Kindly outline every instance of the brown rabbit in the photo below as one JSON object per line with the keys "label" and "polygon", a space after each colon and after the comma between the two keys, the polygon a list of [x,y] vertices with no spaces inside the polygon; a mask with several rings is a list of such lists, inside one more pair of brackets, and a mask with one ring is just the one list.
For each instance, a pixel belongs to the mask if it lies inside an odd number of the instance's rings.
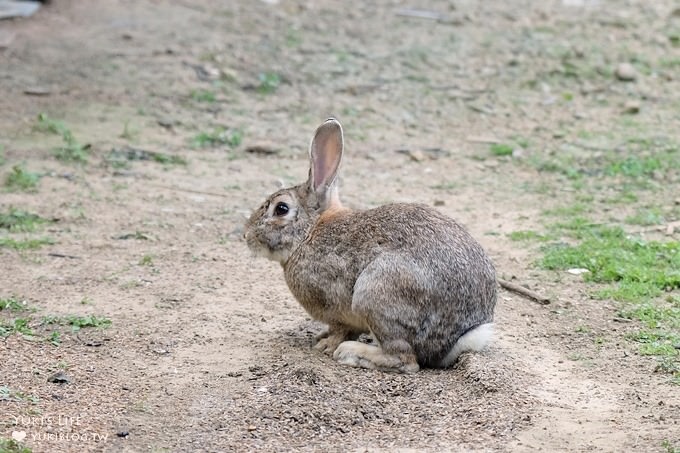
{"label": "brown rabbit", "polygon": [[[453,363],[462,352],[482,350],[490,341],[496,296],[495,268],[482,248],[461,225],[430,207],[417,204],[391,204],[368,210],[351,210],[342,206],[339,200],[336,179],[343,151],[343,132],[339,122],[331,117],[317,129],[310,148],[311,165],[308,179],[305,183],[275,192],[247,220],[245,238],[251,249],[281,263],[287,284],[297,300],[312,317],[327,324],[329,329],[318,336],[315,348],[328,353],[341,363],[357,367],[409,373],[418,371],[420,367],[446,367]],[[361,333],[371,333],[375,341],[373,345],[356,341]]]}

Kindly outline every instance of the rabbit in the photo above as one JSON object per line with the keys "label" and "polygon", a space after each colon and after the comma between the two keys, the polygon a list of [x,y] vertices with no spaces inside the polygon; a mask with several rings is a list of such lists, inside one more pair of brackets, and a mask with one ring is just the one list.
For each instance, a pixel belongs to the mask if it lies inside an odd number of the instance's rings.
{"label": "rabbit", "polygon": [[[480,244],[458,223],[434,209],[422,204],[397,203],[366,210],[351,210],[341,204],[338,193],[337,176],[343,153],[343,132],[341,124],[333,117],[318,127],[310,146],[310,166],[308,180],[302,184],[276,191],[246,221],[244,238],[250,250],[281,263],[289,290],[311,317],[328,325],[328,329],[316,338],[315,349],[330,354],[341,364],[398,373],[415,373],[422,367],[443,368],[452,365],[462,352],[483,350],[491,340],[497,288],[494,266]],[[375,341],[370,344],[356,341],[362,333],[370,334]]]}

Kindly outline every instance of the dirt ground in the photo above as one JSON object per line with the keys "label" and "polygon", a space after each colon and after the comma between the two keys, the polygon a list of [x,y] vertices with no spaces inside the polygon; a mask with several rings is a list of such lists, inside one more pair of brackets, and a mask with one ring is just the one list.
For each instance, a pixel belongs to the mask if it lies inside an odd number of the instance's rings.
{"label": "dirt ground", "polygon": [[[49,236],[55,243],[29,252],[0,248],[0,298],[14,295],[33,308],[31,325],[39,335],[50,333],[38,320],[44,315],[94,315],[111,319],[110,327],[64,331],[58,344],[15,333],[0,340],[0,383],[16,395],[0,401],[0,438],[25,431],[23,443],[34,451],[644,451],[673,452],[680,448],[680,390],[626,336],[638,322],[617,322],[618,302],[594,299],[580,276],[542,270],[533,265],[541,249],[508,239],[511,231],[543,229],[544,210],[569,204],[575,195],[562,176],[531,166],[532,159],[563,154],[566,145],[606,133],[613,140],[634,125],[647,136],[677,137],[680,130],[680,65],[656,63],[680,61],[680,51],[668,34],[680,28],[677,5],[670,0],[430,1],[424,7],[438,18],[413,17],[412,4],[399,1],[169,1],[163,0],[87,2],[55,0],[30,19],[0,22],[0,142],[3,178],[17,164],[42,175],[35,191],[0,191],[0,210],[18,207],[55,221],[27,237]],[[309,348],[320,329],[291,297],[278,264],[252,257],[241,238],[245,216],[281,184],[302,182],[307,172],[307,147],[315,127],[328,116],[338,117],[345,127],[346,151],[340,195],[349,207],[366,208],[395,200],[428,203],[465,224],[491,255],[500,274],[552,298],[545,306],[501,290],[496,315],[498,336],[491,350],[463,357],[455,368],[399,375],[343,367]],[[62,122],[90,154],[86,164],[65,163],[53,156],[63,139],[38,127],[40,113]],[[111,157],[126,146],[184,158],[186,165],[140,160],[115,164]],[[635,206],[608,206],[603,195],[617,189],[603,186],[593,191],[595,211],[623,219]],[[639,204],[657,199],[672,205],[680,192],[677,181],[637,195]],[[490,154],[490,142],[527,141],[511,158]],[[618,64],[634,62],[634,80],[615,74]],[[47,378],[62,369],[70,383],[47,383]],[[197,146],[216,130],[215,146]],[[247,152],[255,144],[269,152]]]}

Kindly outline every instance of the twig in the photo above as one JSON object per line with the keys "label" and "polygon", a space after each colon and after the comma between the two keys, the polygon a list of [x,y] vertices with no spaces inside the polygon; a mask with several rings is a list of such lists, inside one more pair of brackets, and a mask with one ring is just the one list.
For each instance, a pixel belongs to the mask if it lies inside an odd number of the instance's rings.
{"label": "twig", "polygon": [[217,193],[213,192],[202,191],[191,189],[176,187],[161,185],[152,184],[151,186],[171,190],[190,193],[205,195],[221,197],[227,198],[230,196],[226,194]]}
{"label": "twig", "polygon": [[512,292],[534,301],[542,305],[550,304],[550,299],[546,297],[540,295],[535,292],[524,287],[502,279],[498,279],[500,286],[505,289]]}
{"label": "twig", "polygon": [[402,16],[423,19],[433,20],[437,21],[441,20],[445,18],[445,16],[437,12],[428,10],[407,8],[403,8],[395,11],[395,15]]}
{"label": "twig", "polygon": [[71,255],[68,255],[60,253],[51,252],[47,254],[50,256],[58,258],[78,259],[80,259],[80,257]]}

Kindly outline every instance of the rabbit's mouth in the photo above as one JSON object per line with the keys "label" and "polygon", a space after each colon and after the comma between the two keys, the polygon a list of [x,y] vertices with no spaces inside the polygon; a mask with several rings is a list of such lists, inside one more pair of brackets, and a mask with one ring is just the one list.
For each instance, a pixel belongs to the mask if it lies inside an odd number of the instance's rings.
{"label": "rabbit's mouth", "polygon": [[290,250],[280,244],[277,246],[274,244],[266,244],[257,239],[255,234],[252,232],[246,232],[244,236],[247,246],[254,256],[269,258],[270,260],[278,262],[283,266],[287,262],[291,254]]}

